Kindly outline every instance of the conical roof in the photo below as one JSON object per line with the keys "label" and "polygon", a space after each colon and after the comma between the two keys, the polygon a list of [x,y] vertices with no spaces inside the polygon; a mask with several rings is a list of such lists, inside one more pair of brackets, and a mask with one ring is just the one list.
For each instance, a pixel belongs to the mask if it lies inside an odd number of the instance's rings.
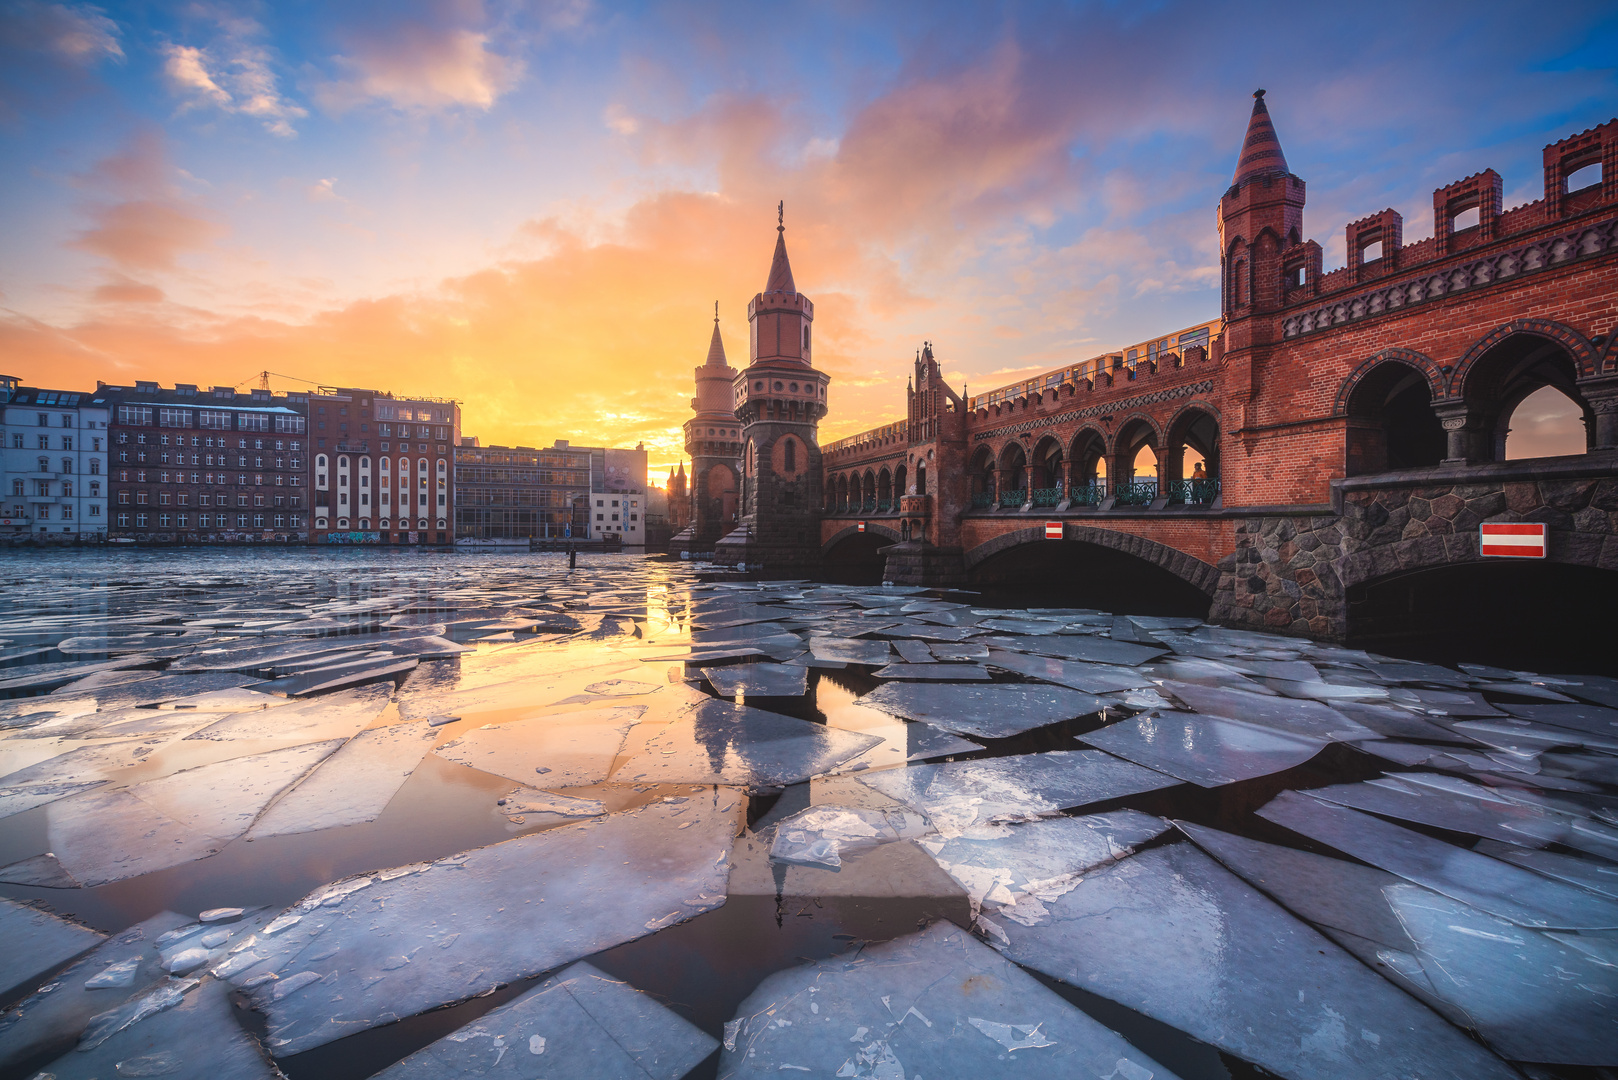
{"label": "conical roof", "polygon": [[705,363],[710,366],[727,366],[727,362],[717,317],[716,316],[710,346]]}
{"label": "conical roof", "polygon": [[1252,178],[1268,175],[1285,175],[1290,171],[1264,100],[1265,91],[1261,89],[1254,93],[1255,101],[1238,163],[1232,183],[1238,185]]}
{"label": "conical roof", "polygon": [[784,225],[778,227],[778,237],[768,281],[764,290],[765,293],[785,292],[791,294],[797,293],[784,240]]}

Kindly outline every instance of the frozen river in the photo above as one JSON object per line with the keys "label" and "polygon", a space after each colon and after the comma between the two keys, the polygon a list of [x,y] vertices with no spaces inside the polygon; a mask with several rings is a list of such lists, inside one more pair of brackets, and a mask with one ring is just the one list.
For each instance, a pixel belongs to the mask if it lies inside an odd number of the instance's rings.
{"label": "frozen river", "polygon": [[1242,1078],[1588,1078],[1618,1064],[1618,678],[1420,663],[1174,618],[997,604],[969,593],[794,583],[699,582],[691,564],[617,556],[496,555],[165,551],[6,553],[0,679],[0,1077],[413,1078],[949,1077]]}

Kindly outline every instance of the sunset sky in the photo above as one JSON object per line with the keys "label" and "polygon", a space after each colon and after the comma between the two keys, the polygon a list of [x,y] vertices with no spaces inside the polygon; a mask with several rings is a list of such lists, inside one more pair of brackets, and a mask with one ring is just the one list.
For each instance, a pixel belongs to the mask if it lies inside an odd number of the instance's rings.
{"label": "sunset sky", "polygon": [[655,472],[674,462],[717,299],[732,365],[746,362],[745,304],[766,279],[780,199],[797,283],[816,302],[816,361],[834,380],[824,441],[897,418],[913,351],[930,339],[952,380],[982,389],[1217,315],[1215,208],[1231,174],[1255,87],[1263,86],[1292,170],[1309,181],[1306,231],[1325,246],[1327,270],[1344,262],[1343,224],[1390,205],[1404,213],[1407,242],[1432,233],[1431,190],[1489,166],[1503,174],[1508,208],[1542,193],[1541,146],[1618,113],[1618,10],[1609,2],[1411,4],[642,4],[451,2],[79,4],[0,0],[0,370],[54,388],[146,380],[243,385],[267,368],[278,391],[334,383],[461,399],[465,431],[489,443],[647,445]]}

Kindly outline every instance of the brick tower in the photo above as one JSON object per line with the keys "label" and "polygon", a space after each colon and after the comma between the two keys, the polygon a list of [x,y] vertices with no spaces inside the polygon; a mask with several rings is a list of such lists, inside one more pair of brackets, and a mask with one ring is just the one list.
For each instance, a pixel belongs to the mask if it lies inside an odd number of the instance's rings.
{"label": "brick tower", "polygon": [[792,573],[819,563],[822,496],[822,461],[817,439],[818,420],[826,414],[829,377],[811,366],[812,301],[796,290],[784,240],[784,220],[778,220],[778,237],[766,288],[749,303],[750,365],[733,383],[734,411],[741,424],[742,461],[741,518],[737,529],[715,546],[715,561],[727,565],[745,564],[749,571]]}
{"label": "brick tower", "polygon": [[697,553],[713,552],[716,541],[736,526],[740,474],[741,428],[732,406],[732,385],[738,373],[728,365],[722,340],[716,302],[713,333],[705,363],[695,369],[696,396],[692,400],[693,417],[684,424],[686,453],[691,457],[689,528],[674,538],[670,550]]}

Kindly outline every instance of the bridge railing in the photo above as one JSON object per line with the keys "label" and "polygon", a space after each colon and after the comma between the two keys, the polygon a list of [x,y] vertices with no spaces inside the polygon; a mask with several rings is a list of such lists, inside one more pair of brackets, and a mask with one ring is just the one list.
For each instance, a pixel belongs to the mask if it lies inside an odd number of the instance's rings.
{"label": "bridge railing", "polygon": [[974,493],[971,498],[971,504],[974,509],[985,509],[993,507],[996,501],[994,493],[989,491]]}
{"label": "bridge railing", "polygon": [[1114,491],[1116,505],[1148,505],[1158,497],[1159,487],[1157,480],[1132,480],[1117,482]]}
{"label": "bridge railing", "polygon": [[1070,506],[1098,506],[1106,497],[1106,480],[1096,480],[1085,483],[1075,483],[1071,485],[1069,502]]}
{"label": "bridge railing", "polygon": [[1018,489],[1004,490],[1000,493],[999,504],[1001,508],[1014,507],[1020,507],[1028,501],[1028,489]]}
{"label": "bridge railing", "polygon": [[1038,488],[1032,490],[1032,505],[1037,508],[1044,507],[1053,507],[1062,501],[1063,493],[1061,486]]}
{"label": "bridge railing", "polygon": [[1205,505],[1213,503],[1219,494],[1219,481],[1215,479],[1191,479],[1171,483],[1169,489],[1169,502],[1190,505]]}

